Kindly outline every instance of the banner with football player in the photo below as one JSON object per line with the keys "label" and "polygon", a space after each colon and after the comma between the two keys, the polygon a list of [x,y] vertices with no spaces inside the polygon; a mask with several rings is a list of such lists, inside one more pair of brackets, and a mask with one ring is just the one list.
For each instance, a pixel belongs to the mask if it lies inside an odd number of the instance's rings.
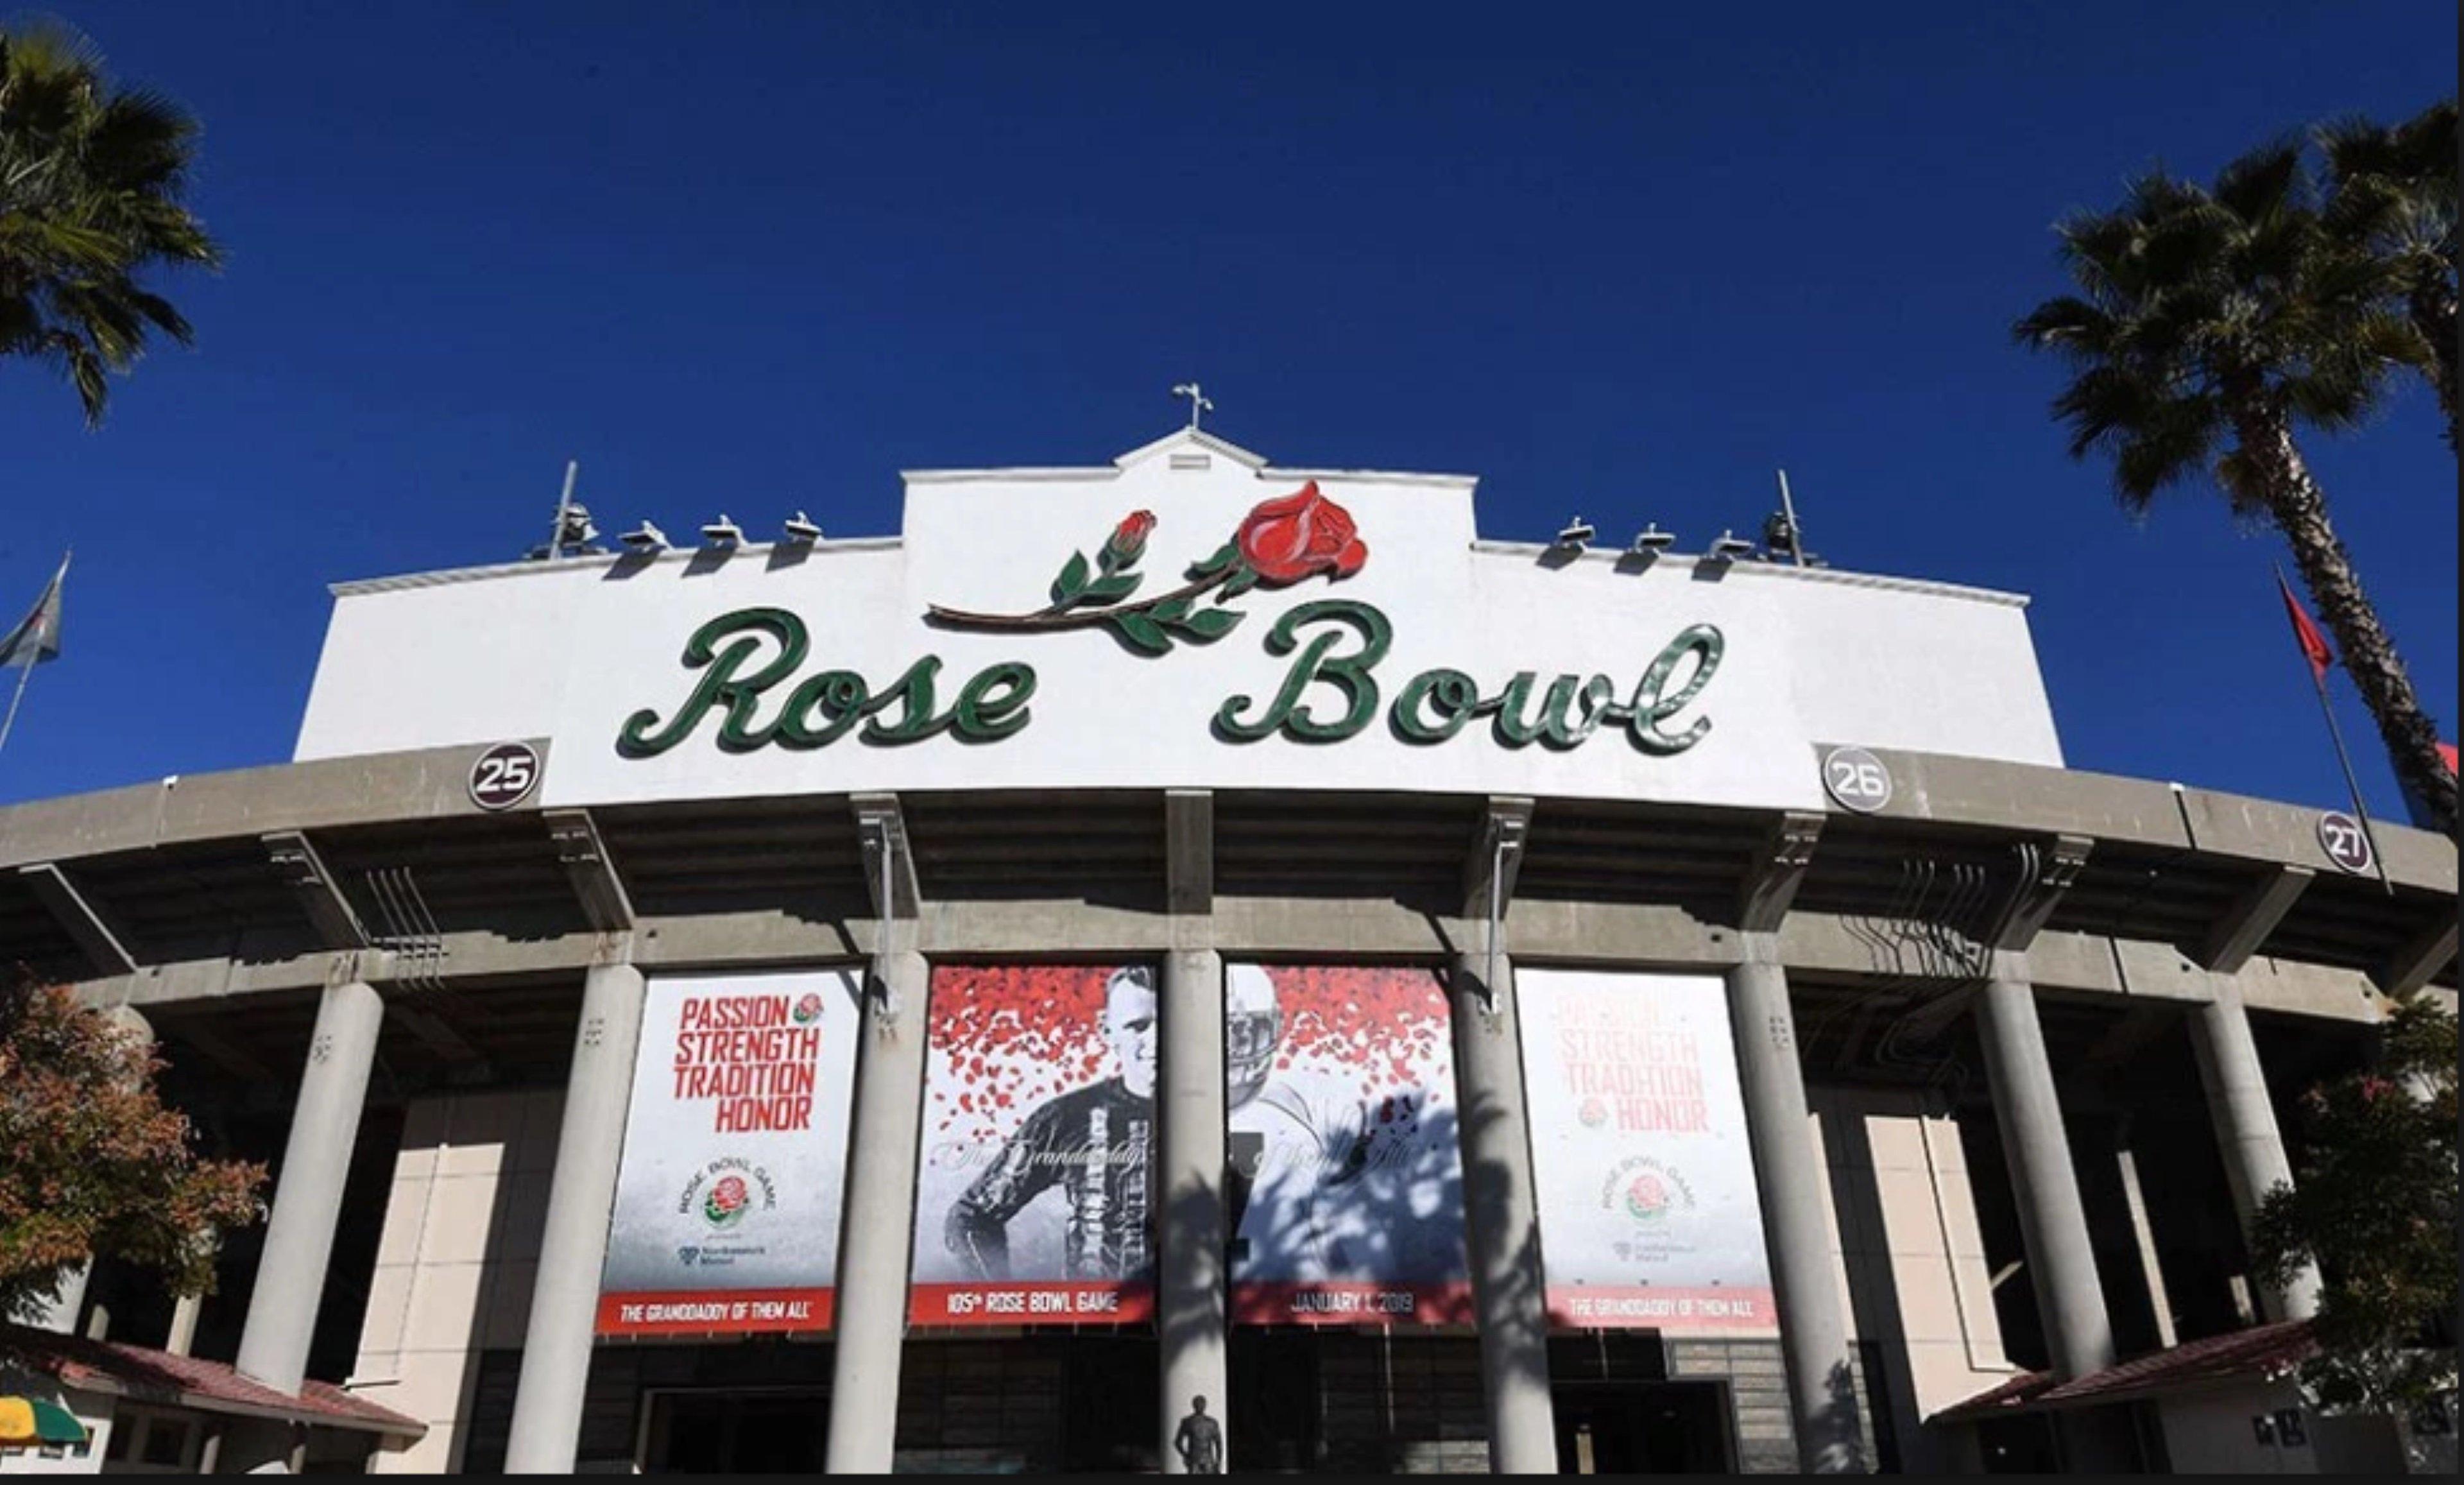
{"label": "banner with football player", "polygon": [[910,1314],[914,1324],[939,1326],[1079,1324],[1139,1321],[1152,1317],[1155,1241],[1153,1188],[1158,1032],[1157,975],[1152,965],[943,965],[933,971]]}
{"label": "banner with football player", "polygon": [[798,971],[651,977],[648,984],[597,1318],[600,1335],[629,1336],[823,1331],[830,1327],[861,986],[853,970]]}
{"label": "banner with football player", "polygon": [[1472,1313],[1463,1213],[1463,1185],[1447,996],[1434,972],[1415,968],[1232,964],[1226,970],[1227,1147],[1231,1213],[1230,1309],[1239,1323],[1291,1325],[1371,1325],[1468,1322]]}
{"label": "banner with football player", "polygon": [[1668,1334],[1774,1335],[1778,1329],[1724,984],[1716,977],[1518,968],[1517,979],[1526,1088],[1550,1317],[1554,1323],[1578,1328],[1653,1328]]}

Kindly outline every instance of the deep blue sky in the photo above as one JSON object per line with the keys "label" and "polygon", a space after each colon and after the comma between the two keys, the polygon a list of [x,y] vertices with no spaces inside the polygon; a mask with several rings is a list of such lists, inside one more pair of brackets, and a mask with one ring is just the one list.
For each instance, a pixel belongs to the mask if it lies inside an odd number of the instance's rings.
{"label": "deep blue sky", "polygon": [[[2352,3],[1536,8],[1181,6],[299,6],[58,4],[125,79],[175,94],[206,123],[195,206],[229,250],[225,273],[172,281],[199,344],[159,353],[117,388],[107,427],[85,432],[69,391],[31,366],[0,364],[0,625],[13,620],[74,544],[63,659],[41,670],[0,765],[0,800],[286,759],[319,647],[332,580],[507,560],[539,538],[569,454],[601,522],[688,530],[721,508],[759,527],[803,505],[837,535],[895,530],[899,468],[1102,461],[1174,426],[1171,382],[1199,376],[1221,406],[1212,427],[1285,463],[1477,473],[1485,534],[1532,540],[1578,510],[1618,538],[1649,517],[1697,543],[1758,525],[1785,465],[1819,549],[1840,565],[2024,590],[2072,765],[2330,805],[2343,788],[2271,584],[2277,539],[2235,529],[2216,499],[2187,492],[2141,527],[2112,505],[2102,467],[2070,462],[2045,410],[2059,368],[2009,344],[2009,321],[2060,285],[2047,225],[2154,161],[2199,174],[2273,133],[2347,111],[2405,117],[2453,85],[2456,11],[2419,0]],[[2424,393],[2409,388],[2365,434],[2311,448],[2368,586],[2449,737],[2457,720],[2457,475]],[[2348,690],[2343,713],[2377,809],[2397,811],[2391,777]]]}

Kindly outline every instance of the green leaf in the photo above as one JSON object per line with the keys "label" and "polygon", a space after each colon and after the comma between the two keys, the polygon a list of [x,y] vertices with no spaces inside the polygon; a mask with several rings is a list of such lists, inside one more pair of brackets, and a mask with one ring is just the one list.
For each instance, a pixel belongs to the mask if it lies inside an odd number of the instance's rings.
{"label": "green leaf", "polygon": [[1255,569],[1243,565],[1228,579],[1218,592],[1216,602],[1220,604],[1246,592],[1257,585],[1259,577]]}
{"label": "green leaf", "polygon": [[1144,574],[1125,572],[1096,579],[1087,587],[1085,596],[1093,601],[1107,604],[1118,602],[1133,593],[1142,584]]}
{"label": "green leaf", "polygon": [[1085,593],[1089,578],[1089,566],[1083,553],[1074,552],[1054,581],[1050,590],[1052,602],[1057,607],[1066,607],[1074,603]]}
{"label": "green leaf", "polygon": [[1240,557],[1237,543],[1227,542],[1224,545],[1202,563],[1194,565],[1187,571],[1191,581],[1199,580],[1219,574],[1240,561]]}
{"label": "green leaf", "polygon": [[1155,603],[1147,611],[1150,617],[1160,624],[1168,626],[1175,625],[1190,611],[1191,602],[1187,596],[1176,596]]}
{"label": "green leaf", "polygon": [[1210,642],[1229,632],[1245,615],[1243,611],[1213,608],[1194,610],[1177,622],[1176,627],[1201,642]]}
{"label": "green leaf", "polygon": [[1152,655],[1166,654],[1172,647],[1172,641],[1164,630],[1144,612],[1133,610],[1124,610],[1108,614],[1107,619],[1119,634],[1133,648]]}

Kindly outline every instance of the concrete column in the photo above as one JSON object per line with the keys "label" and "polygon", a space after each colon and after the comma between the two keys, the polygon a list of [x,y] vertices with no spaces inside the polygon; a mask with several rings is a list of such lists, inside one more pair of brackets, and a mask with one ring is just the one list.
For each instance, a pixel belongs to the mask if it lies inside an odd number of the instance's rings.
{"label": "concrete column", "polygon": [[1823,1199],[1828,1176],[1814,1145],[1786,977],[1772,934],[1755,933],[1747,937],[1748,961],[1729,968],[1726,986],[1781,1336],[1781,1347],[1800,1467],[1807,1474],[1862,1473],[1865,1464],[1843,1296],[1838,1292]]}
{"label": "concrete column", "polygon": [[382,995],[365,984],[348,983],[329,987],[323,993],[278,1175],[275,1198],[235,1363],[236,1370],[282,1392],[296,1394],[300,1389],[385,1009]]}
{"label": "concrete column", "polygon": [[2016,1199],[2025,1251],[2057,1376],[2069,1380],[2113,1363],[2114,1345],[2087,1223],[2031,985],[2025,977],[2023,955],[1996,953],[1993,973],[1979,997],[1978,1016],[1991,1093]]}
{"label": "concrete column", "polygon": [[1158,1318],[1162,1385],[1159,1420],[1162,1468],[1166,1474],[1185,1474],[1173,1441],[1195,1398],[1202,1396],[1219,1423],[1228,1414],[1225,1167],[1226,1139],[1223,965],[1220,954],[1210,949],[1179,949],[1164,958],[1161,1011]]}
{"label": "concrete column", "polygon": [[505,1463],[507,1473],[570,1474],[574,1463],[595,1333],[596,1312],[646,996],[645,977],[629,964],[593,965],[587,972],[551,1182],[538,1272],[521,1361]]}
{"label": "concrete column", "polygon": [[190,1354],[205,1297],[201,1295],[177,1296],[165,1346],[165,1353],[184,1357]]}
{"label": "concrete column", "polygon": [[913,946],[913,923],[911,920],[893,925],[891,942],[871,965],[857,1073],[836,1287],[833,1368],[825,1466],[832,1474],[887,1474],[891,1467],[910,1284],[916,1173],[924,1078],[929,966]]}
{"label": "concrete column", "polygon": [[1545,1294],[1511,962],[1502,954],[1496,960],[1499,984],[1487,986],[1488,956],[1469,953],[1456,959],[1450,982],[1467,1244],[1478,1325],[1492,1473],[1549,1474],[1557,1470],[1553,1407],[1548,1364]]}
{"label": "concrete column", "polygon": [[[2190,1019],[2193,1050],[2237,1216],[2247,1236],[2261,1201],[2277,1186],[2291,1186],[2293,1179],[2240,991],[2228,979],[2213,980],[2214,999],[2198,1008]],[[2306,1319],[2318,1314],[2321,1280],[2314,1267],[2306,1266],[2285,1288],[2264,1295],[2271,1320]]]}

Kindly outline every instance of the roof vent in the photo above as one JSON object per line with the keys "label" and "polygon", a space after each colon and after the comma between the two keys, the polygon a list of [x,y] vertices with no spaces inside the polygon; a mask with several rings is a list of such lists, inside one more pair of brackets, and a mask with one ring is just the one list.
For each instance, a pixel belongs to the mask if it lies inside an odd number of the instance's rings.
{"label": "roof vent", "polygon": [[1201,471],[1211,468],[1211,456],[1204,453],[1176,453],[1169,457],[1169,468],[1176,471]]}

